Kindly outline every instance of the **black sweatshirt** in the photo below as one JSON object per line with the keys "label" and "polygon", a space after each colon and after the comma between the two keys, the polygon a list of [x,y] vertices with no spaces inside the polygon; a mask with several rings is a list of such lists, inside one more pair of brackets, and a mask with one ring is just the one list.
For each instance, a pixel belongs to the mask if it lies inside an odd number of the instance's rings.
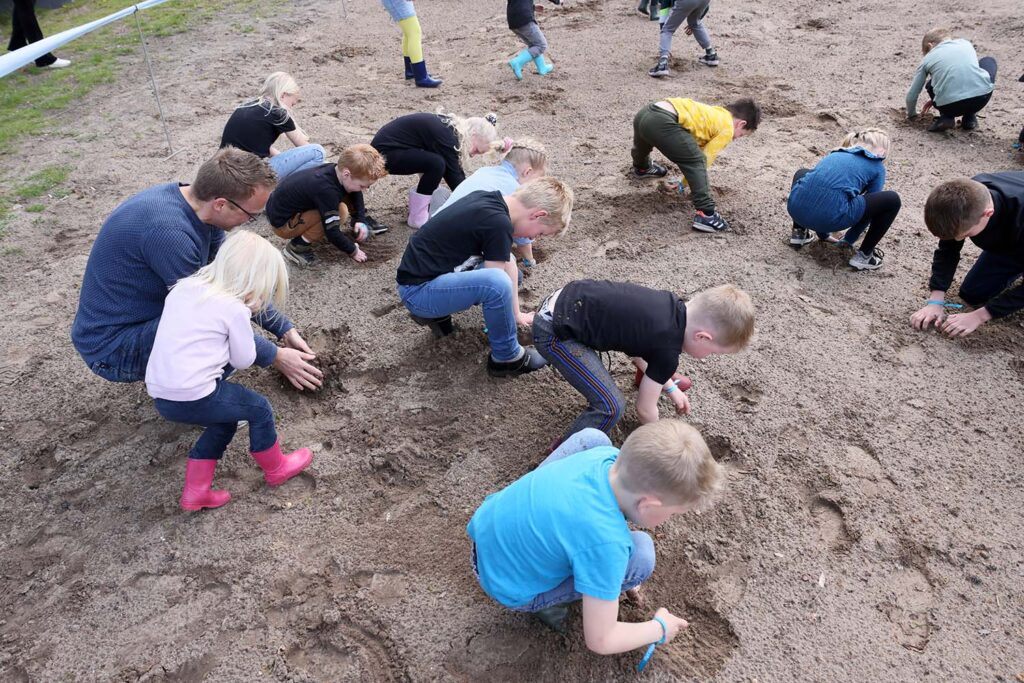
{"label": "black sweatshirt", "polygon": [[357,245],[340,230],[339,204],[347,197],[352,198],[351,224],[365,219],[365,206],[361,192],[347,193],[337,176],[337,163],[326,163],[315,167],[298,171],[286,176],[270,195],[266,207],[266,214],[271,226],[276,228],[284,225],[296,214],[315,209],[319,212],[326,239],[343,252],[350,255],[356,252]]}
{"label": "black sweatshirt", "polygon": [[[994,212],[984,230],[970,239],[981,249],[992,254],[1010,258],[1024,265],[1024,172],[1005,172],[977,175],[972,178],[987,187],[992,197]],[[941,240],[933,256],[932,273],[929,283],[930,290],[946,291],[952,283],[964,244],[963,240]],[[983,305],[994,318],[1000,318],[1024,308],[1024,283],[994,297]]]}
{"label": "black sweatshirt", "polygon": [[454,190],[466,178],[461,164],[460,153],[456,149],[460,144],[455,130],[447,123],[447,118],[436,114],[426,113],[417,113],[399,117],[386,124],[378,130],[370,144],[386,158],[388,151],[415,149],[436,153],[444,159],[446,166],[443,178],[450,189]]}

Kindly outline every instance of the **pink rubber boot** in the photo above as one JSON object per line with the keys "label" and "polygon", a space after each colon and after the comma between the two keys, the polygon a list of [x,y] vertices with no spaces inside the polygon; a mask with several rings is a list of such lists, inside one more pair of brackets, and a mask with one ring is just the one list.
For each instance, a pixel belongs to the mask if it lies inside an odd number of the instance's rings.
{"label": "pink rubber boot", "polygon": [[279,439],[271,448],[258,452],[252,452],[253,457],[264,472],[266,482],[271,486],[277,486],[300,473],[311,463],[313,456],[312,451],[308,448],[302,448],[288,454],[282,454]]}
{"label": "pink rubber boot", "polygon": [[409,194],[409,215],[407,223],[412,229],[418,229],[424,225],[429,219],[429,207],[431,196],[417,193],[413,188]]}
{"label": "pink rubber boot", "polygon": [[212,490],[211,485],[218,460],[210,459],[200,459],[188,458],[186,468],[185,483],[180,502],[181,507],[186,510],[195,511],[205,508],[216,508],[224,505],[231,500],[231,494],[225,490]]}

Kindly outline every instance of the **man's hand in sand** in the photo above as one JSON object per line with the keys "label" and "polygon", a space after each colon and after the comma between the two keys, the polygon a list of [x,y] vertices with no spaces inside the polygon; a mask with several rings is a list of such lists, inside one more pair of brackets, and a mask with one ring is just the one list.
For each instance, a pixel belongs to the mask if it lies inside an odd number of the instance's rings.
{"label": "man's hand in sand", "polygon": [[315,390],[321,386],[323,373],[308,361],[315,359],[315,354],[287,347],[280,347],[272,364],[276,369],[284,375],[295,388],[301,391],[305,389]]}
{"label": "man's hand in sand", "polygon": [[991,316],[986,309],[983,307],[969,313],[956,314],[948,316],[941,324],[937,324],[938,329],[943,333],[951,337],[964,337],[970,334],[983,324],[991,320]]}
{"label": "man's hand in sand", "polygon": [[666,628],[666,642],[671,642],[676,636],[680,630],[688,627],[687,621],[672,614],[665,608],[659,608],[654,616],[661,618],[665,622]]}
{"label": "man's hand in sand", "polygon": [[911,317],[911,323],[914,328],[920,330],[925,330],[933,323],[938,327],[942,320],[944,315],[944,307],[939,304],[929,304],[914,313]]}

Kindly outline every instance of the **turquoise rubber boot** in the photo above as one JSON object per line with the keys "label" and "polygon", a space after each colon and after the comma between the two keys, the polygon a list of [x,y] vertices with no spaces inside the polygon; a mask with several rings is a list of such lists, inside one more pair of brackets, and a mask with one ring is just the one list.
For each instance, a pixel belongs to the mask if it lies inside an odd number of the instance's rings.
{"label": "turquoise rubber boot", "polygon": [[523,76],[522,70],[527,62],[531,61],[532,57],[527,49],[524,49],[508,62],[517,80],[522,80]]}
{"label": "turquoise rubber boot", "polygon": [[539,55],[532,59],[535,64],[538,75],[545,75],[554,70],[554,65],[545,62],[543,55]]}

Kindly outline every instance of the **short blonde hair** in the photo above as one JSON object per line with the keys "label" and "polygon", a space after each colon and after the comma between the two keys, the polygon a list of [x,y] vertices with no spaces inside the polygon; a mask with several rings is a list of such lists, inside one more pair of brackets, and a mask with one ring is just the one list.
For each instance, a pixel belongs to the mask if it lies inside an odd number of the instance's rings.
{"label": "short blonde hair", "polygon": [[698,293],[687,302],[687,307],[694,315],[698,315],[710,326],[715,342],[725,347],[738,349],[746,347],[750,343],[754,330],[755,311],[750,295],[734,285],[729,284],[718,286]]}
{"label": "short blonde hair", "polygon": [[943,240],[960,239],[960,235],[968,228],[977,223],[992,201],[991,195],[987,187],[980,182],[967,178],[958,178],[940,184],[931,191],[926,201],[924,209],[924,219],[927,227],[932,234]]}
{"label": "short blonde hair", "polygon": [[635,495],[655,495],[667,504],[692,506],[697,509],[708,508],[724,484],[725,475],[724,468],[715,461],[705,441],[697,429],[679,420],[667,419],[643,425],[630,434],[624,443],[615,464],[619,481],[626,490]]}
{"label": "short blonde hair", "polygon": [[528,208],[546,210],[548,215],[540,222],[549,227],[557,227],[560,235],[564,234],[570,224],[572,210],[574,202],[574,194],[571,188],[558,179],[551,176],[545,176],[527,184],[520,186],[512,195]]}
{"label": "short blonde hair", "polygon": [[949,40],[953,38],[952,32],[948,28],[938,27],[927,31],[922,40],[922,53],[927,54],[931,48],[946,40]]}
{"label": "short blonde hair", "polygon": [[869,128],[859,129],[849,132],[843,139],[841,143],[841,148],[863,147],[868,146],[878,150],[886,150],[886,157],[891,147],[891,141],[887,132],[879,128],[871,127]]}
{"label": "short blonde hair", "polygon": [[257,100],[258,104],[267,104],[277,107],[283,107],[281,101],[281,97],[286,94],[298,94],[299,88],[294,78],[288,73],[279,71],[269,75],[264,82]]}
{"label": "short blonde hair", "polygon": [[513,142],[507,154],[505,154],[503,160],[507,161],[518,169],[528,166],[539,172],[546,172],[547,160],[546,148],[539,142],[530,138],[524,138]]}
{"label": "short blonde hair", "polygon": [[236,299],[244,303],[256,300],[262,303],[256,312],[263,313],[271,303],[279,310],[285,305],[288,291],[288,272],[282,254],[265,239],[254,232],[243,230],[235,230],[228,235],[221,245],[214,260],[191,276],[179,282],[190,280],[209,286],[207,296],[224,296]]}
{"label": "short blonde hair", "polygon": [[385,160],[378,150],[368,144],[359,143],[345,147],[340,154],[337,164],[338,169],[348,169],[353,177],[362,180],[376,181],[388,175],[385,165]]}

